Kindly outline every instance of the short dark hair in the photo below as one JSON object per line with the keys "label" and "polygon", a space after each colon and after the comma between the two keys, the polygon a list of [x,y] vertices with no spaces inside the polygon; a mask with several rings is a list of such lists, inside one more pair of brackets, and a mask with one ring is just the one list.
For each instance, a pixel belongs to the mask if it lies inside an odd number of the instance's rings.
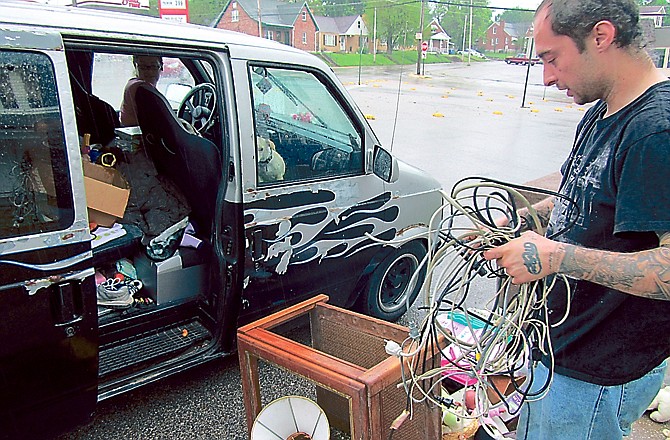
{"label": "short dark hair", "polygon": [[638,48],[642,47],[642,32],[639,20],[639,7],[634,0],[543,0],[537,11],[548,8],[548,16],[551,21],[552,29],[557,35],[564,35],[570,37],[576,44],[580,52],[585,51],[585,40],[597,23],[604,20],[612,23],[616,30],[615,42],[617,46],[623,48],[634,45]]}

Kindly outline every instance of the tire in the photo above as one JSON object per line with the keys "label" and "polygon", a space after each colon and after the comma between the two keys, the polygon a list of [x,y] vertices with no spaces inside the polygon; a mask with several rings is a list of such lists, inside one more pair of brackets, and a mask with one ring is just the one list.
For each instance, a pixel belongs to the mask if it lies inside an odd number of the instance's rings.
{"label": "tire", "polygon": [[408,296],[410,305],[415,301],[425,276],[425,267],[418,281],[413,290],[409,291],[409,286],[411,278],[426,254],[426,250],[420,242],[415,241],[393,250],[377,267],[371,275],[362,297],[362,312],[369,315],[388,321],[397,321],[407,310],[406,304]]}

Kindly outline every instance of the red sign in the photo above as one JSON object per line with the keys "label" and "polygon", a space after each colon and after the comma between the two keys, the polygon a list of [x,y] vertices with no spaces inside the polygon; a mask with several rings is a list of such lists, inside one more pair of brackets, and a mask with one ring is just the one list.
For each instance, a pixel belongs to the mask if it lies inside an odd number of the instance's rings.
{"label": "red sign", "polygon": [[428,43],[425,41],[423,41],[421,45],[421,48],[423,52],[426,52],[428,48]]}
{"label": "red sign", "polygon": [[160,18],[177,22],[189,22],[188,9],[188,0],[159,0],[158,3]]}

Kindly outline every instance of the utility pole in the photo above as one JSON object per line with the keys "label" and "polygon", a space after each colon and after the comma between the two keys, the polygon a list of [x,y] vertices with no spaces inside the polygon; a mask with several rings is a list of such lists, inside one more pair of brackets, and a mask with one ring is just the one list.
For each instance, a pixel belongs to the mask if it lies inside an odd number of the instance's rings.
{"label": "utility pole", "polygon": [[374,10],[374,14],[373,33],[373,62],[376,63],[377,43],[377,9],[375,6]]}
{"label": "utility pole", "polygon": [[468,56],[468,65],[470,65],[471,58],[472,42],[472,30],[473,10],[473,0],[470,0],[470,13],[469,34],[469,40],[468,47],[469,45]]}
{"label": "utility pole", "polygon": [[421,70],[422,50],[421,46],[423,39],[422,34],[423,36],[424,20],[424,0],[421,0],[420,21],[420,27],[418,35],[419,37],[417,40],[417,63],[416,74],[419,75],[421,74]]}
{"label": "utility pole", "polygon": [[[461,53],[463,54],[465,52],[466,46],[465,48],[466,37],[467,23],[468,15],[466,14],[464,14],[464,23],[463,32],[462,45],[462,49]],[[463,59],[463,55],[461,58],[461,62]]]}
{"label": "utility pole", "polygon": [[361,17],[360,15],[358,19],[359,37],[359,56],[358,81],[358,85],[362,84],[361,83],[361,75],[362,53],[363,48],[362,39],[362,32]]}
{"label": "utility pole", "polygon": [[261,0],[257,0],[257,7],[258,23],[259,37],[263,38],[262,31],[262,27],[261,8]]}

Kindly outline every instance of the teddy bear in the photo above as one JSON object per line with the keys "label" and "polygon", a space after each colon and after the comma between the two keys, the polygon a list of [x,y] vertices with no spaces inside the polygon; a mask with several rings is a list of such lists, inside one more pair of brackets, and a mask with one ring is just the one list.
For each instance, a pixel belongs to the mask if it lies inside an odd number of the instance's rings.
{"label": "teddy bear", "polygon": [[664,386],[658,393],[648,408],[648,410],[652,410],[651,414],[649,415],[652,420],[656,422],[662,423],[670,420],[670,386]]}
{"label": "teddy bear", "polygon": [[259,182],[270,182],[283,180],[286,169],[285,163],[282,157],[276,150],[275,144],[272,140],[257,136],[257,146],[258,162],[257,166],[258,172],[258,178]]}

